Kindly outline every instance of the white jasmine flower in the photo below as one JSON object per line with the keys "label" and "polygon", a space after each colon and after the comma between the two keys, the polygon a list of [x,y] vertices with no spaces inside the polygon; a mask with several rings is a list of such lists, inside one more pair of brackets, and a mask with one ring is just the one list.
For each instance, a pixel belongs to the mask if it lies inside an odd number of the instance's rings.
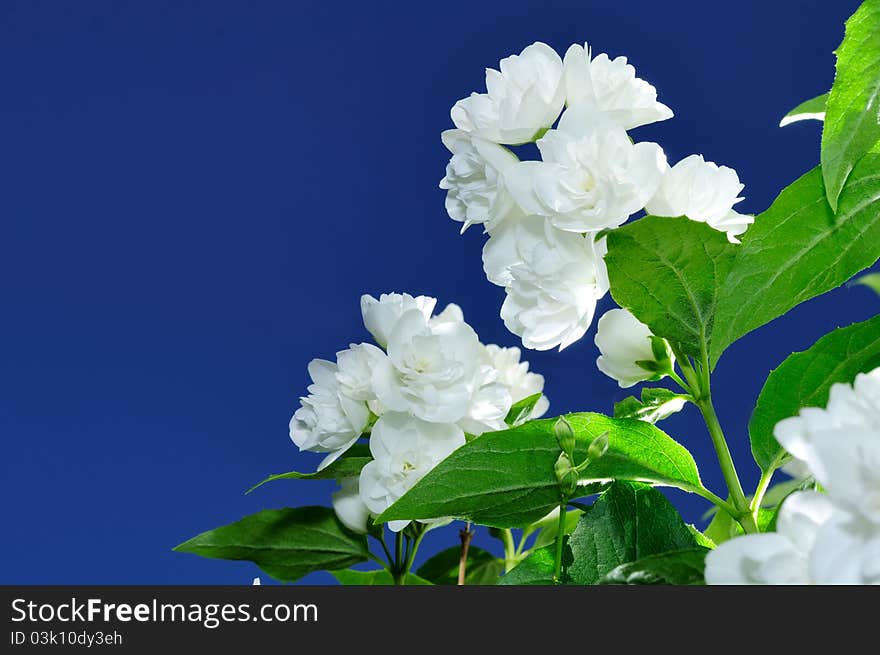
{"label": "white jasmine flower", "polygon": [[465,432],[477,436],[485,432],[500,430],[506,428],[505,419],[512,405],[510,390],[499,380],[499,372],[488,360],[484,350],[480,353],[483,363],[479,366],[473,392],[471,396],[467,412],[457,423]]}
{"label": "white jasmine flower", "polygon": [[504,171],[504,184],[524,213],[545,216],[556,227],[563,230],[582,233],[617,227],[642,208],[657,190],[667,165],[664,153],[657,143],[632,143],[624,129],[612,123],[586,105],[577,105],[565,110],[557,129],[548,131],[537,143],[543,161],[518,162]]}
{"label": "white jasmine flower", "polygon": [[564,60],[564,75],[566,91],[566,104],[570,106],[582,104],[601,111],[614,122],[626,130],[670,118],[674,115],[667,106],[657,101],[656,89],[649,83],[636,77],[634,66],[627,63],[627,57],[618,57],[612,60],[603,52],[592,59],[588,44],[582,46],[575,44],[567,50]]}
{"label": "white jasmine flower", "polygon": [[467,414],[478,370],[480,345],[476,334],[467,324],[459,321],[442,321],[432,325],[419,309],[411,309],[403,314],[392,329],[387,346],[388,356],[376,365],[373,374],[373,387],[380,402],[391,410],[401,412],[407,411],[424,420],[442,423],[455,423]]}
{"label": "white jasmine flower", "polygon": [[517,157],[506,148],[456,129],[444,131],[441,137],[443,143],[452,154],[446,169],[446,175],[440,182],[440,188],[448,191],[446,198],[446,211],[452,219],[462,223],[462,233],[473,224],[484,224],[487,229],[496,224],[517,207],[502,185],[501,173],[508,167],[518,161]]}
{"label": "white jasmine flower", "polygon": [[[598,320],[595,341],[600,353],[596,363],[600,371],[617,381],[621,388],[628,388],[640,382],[656,378],[660,370],[650,370],[636,362],[652,362],[662,366],[666,363],[658,360],[652,342],[652,334],[647,326],[639,321],[632,313],[625,309],[613,309],[608,311]],[[667,346],[665,356],[670,369],[674,358]]]}
{"label": "white jasmine flower", "polygon": [[527,47],[518,55],[513,55],[500,61],[499,70],[486,69],[486,94],[473,93],[468,97],[458,101],[451,111],[451,117],[457,128],[496,143],[507,144],[520,144],[532,141],[540,131],[551,126],[556,120],[565,102],[565,88],[562,82],[563,64],[558,54],[546,44],[538,42]]}
{"label": "white jasmine flower", "polygon": [[513,283],[512,267],[523,263],[537,245],[545,241],[545,221],[542,217],[530,216],[521,219],[506,221],[493,231],[484,246],[482,254],[484,270],[489,281],[499,286],[506,287]]}
{"label": "white jasmine flower", "polygon": [[341,522],[352,531],[359,533],[367,533],[367,522],[370,516],[370,512],[361,498],[359,492],[359,477],[352,477],[340,480],[341,489],[332,494],[332,504],[334,511]]}
{"label": "white jasmine flower", "polygon": [[558,346],[561,350],[582,337],[592,321],[596,303],[608,290],[607,274],[604,263],[605,240],[595,243],[592,235],[585,236],[558,230],[544,222],[541,230],[531,227],[521,232],[514,255],[517,260],[505,269],[510,282],[506,286],[507,295],[501,309],[501,316],[507,328],[520,337],[525,347],[540,350],[547,350]]}
{"label": "white jasmine flower", "polygon": [[440,313],[435,315],[429,319],[429,325],[433,328],[445,323],[463,323],[464,319],[463,312],[457,304],[453,303],[449,303]]}
{"label": "white jasmine flower", "polygon": [[833,508],[827,497],[816,492],[807,491],[794,493],[785,500],[777,520],[777,532],[739,536],[723,543],[706,555],[705,581],[710,585],[755,584],[807,584],[811,582],[810,562],[811,552],[823,527],[832,518]]}
{"label": "white jasmine flower", "polygon": [[425,296],[414,297],[408,294],[391,293],[389,294],[382,294],[378,300],[371,296],[366,294],[361,297],[361,310],[365,326],[380,346],[386,347],[390,333],[400,316],[410,309],[418,309],[426,319],[430,317],[436,304],[436,299]]}
{"label": "white jasmine flower", "polygon": [[[508,390],[513,404],[538,393],[542,393],[544,388],[544,376],[529,371],[529,363],[525,361],[520,361],[521,355],[520,349],[515,347],[504,348],[493,344],[485,345],[485,351],[492,365],[498,372],[498,379]],[[538,418],[544,415],[549,407],[549,401],[543,394],[526,420]]]}
{"label": "white jasmine flower", "polygon": [[308,364],[308,370],[313,382],[308,388],[309,396],[301,398],[301,406],[294,414],[290,422],[290,437],[301,450],[329,453],[319,466],[319,470],[333,462],[352,445],[360,437],[367,425],[369,417],[369,411],[365,403],[348,397],[342,393],[337,376],[337,365],[326,360],[314,359]]}
{"label": "white jasmine flower", "polygon": [[[380,418],[373,427],[370,440],[370,449],[374,459],[362,469],[359,480],[361,498],[371,513],[378,515],[390,506],[440,462],[466,441],[461,429],[452,424],[428,423],[407,414],[389,412]],[[397,533],[408,525],[409,520],[389,521],[389,528]]]}
{"label": "white jasmine flower", "polygon": [[376,363],[384,357],[384,353],[374,345],[367,343],[351,344],[349,348],[337,353],[337,370],[336,377],[342,393],[346,396],[355,400],[366,401],[375,400],[375,394],[372,389],[372,371]]}
{"label": "white jasmine flower", "polygon": [[733,209],[733,205],[743,200],[738,196],[744,187],[734,169],[705,161],[702,155],[690,155],[666,170],[657,193],[647,204],[646,212],[658,216],[685,216],[694,221],[707,223],[710,227],[726,233],[730,243],[739,243],[737,236],[743,234],[754,220],[753,216],[740,214]]}

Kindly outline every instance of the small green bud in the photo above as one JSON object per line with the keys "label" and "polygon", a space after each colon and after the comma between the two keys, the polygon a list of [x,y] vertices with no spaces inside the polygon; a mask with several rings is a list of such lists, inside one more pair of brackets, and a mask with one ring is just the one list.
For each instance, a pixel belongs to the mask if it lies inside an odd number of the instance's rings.
{"label": "small green bud", "polygon": [[634,363],[644,370],[648,372],[656,374],[662,370],[661,364],[654,360],[638,360]]}
{"label": "small green bud", "polygon": [[588,458],[591,460],[595,460],[600,458],[605,455],[609,447],[609,432],[606,431],[595,438],[590,444],[588,448]]}
{"label": "small green bud", "polygon": [[564,452],[559,455],[554,466],[554,470],[562,495],[567,498],[575,492],[578,484],[578,473],[568,456]]}
{"label": "small green bud", "polygon": [[574,431],[571,425],[565,417],[560,416],[554,424],[554,431],[559,447],[568,456],[569,462],[572,459],[576,443]]}
{"label": "small green bud", "polygon": [[651,342],[652,350],[655,359],[658,363],[663,364],[670,362],[670,355],[668,343],[663,338],[652,335],[650,338]]}

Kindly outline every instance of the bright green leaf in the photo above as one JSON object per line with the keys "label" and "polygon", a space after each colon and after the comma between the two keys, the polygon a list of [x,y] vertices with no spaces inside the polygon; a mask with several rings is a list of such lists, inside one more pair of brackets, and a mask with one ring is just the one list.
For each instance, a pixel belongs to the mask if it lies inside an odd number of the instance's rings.
{"label": "bright green leaf", "polygon": [[866,0],[847,22],[844,39],[837,51],[836,76],[827,101],[826,115],[822,138],[821,161],[828,201],[836,211],[838,199],[850,173],[858,162],[880,139],[880,37],[880,0]]}
{"label": "bright green leaf", "polygon": [[878,294],[880,294],[880,273],[871,273],[862,276],[854,280],[853,284],[866,286],[872,289]]}
{"label": "bright green leaf", "polygon": [[704,224],[682,218],[667,218],[648,216],[611,232],[608,236],[608,253],[605,258],[613,298],[620,306],[630,310],[637,318],[651,328],[652,333],[676,343],[688,354],[699,357],[711,339],[716,305],[719,292],[733,264],[738,246],[729,243],[725,235]]}
{"label": "bright green leaf", "polygon": [[540,400],[543,394],[539,392],[518,401],[512,405],[505,419],[505,423],[509,426],[516,426],[528,419],[531,415],[537,402]]}
{"label": "bright green leaf", "polygon": [[705,556],[710,551],[705,548],[692,548],[689,549],[651,555],[633,562],[620,565],[605,575],[597,584],[650,585],[704,585]]}
{"label": "bright green leaf", "polygon": [[691,524],[687,524],[687,527],[693,537],[695,542],[698,546],[710,549],[714,549],[716,547],[716,543],[710,538]]}
{"label": "bright green leaf", "polygon": [[322,479],[335,479],[339,480],[350,477],[357,477],[362,469],[372,458],[367,444],[355,444],[344,454],[324,469],[310,473],[302,473],[294,471],[272,475],[257,484],[245,493],[249,493],[269,482],[282,479],[294,479],[298,480],[305,479],[311,480]]}
{"label": "bright green leaf", "polygon": [[370,555],[365,535],[356,534],[343,526],[330,508],[313,506],[293,509],[267,510],[246,517],[234,523],[202,533],[176,547],[175,551],[192,553],[205,557],[232,560],[245,560],[253,562],[269,575],[281,581],[292,582],[313,571],[341,569],[367,560]]}
{"label": "bright green leaf", "polygon": [[[498,584],[503,585],[551,585],[556,584],[553,578],[555,567],[555,546],[547,546],[547,547],[533,551],[527,558],[501,578]],[[568,561],[564,556],[563,563],[570,563],[570,558]]]}
{"label": "bright green leaf", "polygon": [[695,538],[671,503],[658,490],[646,485],[618,481],[607,490],[583,516],[568,541],[573,561],[565,569],[573,584],[590,585],[595,584],[619,565],[635,562],[651,555],[692,548],[696,545]]}
{"label": "bright green leaf", "polygon": [[[554,512],[549,516],[533,524],[539,531],[532,548],[542,548],[555,542],[558,531],[558,513]],[[567,511],[563,528],[563,535],[569,535],[575,529],[580,518],[583,514],[583,510],[576,509]]]}
{"label": "bright green leaf", "polygon": [[855,167],[841,196],[836,217],[826,202],[819,169],[814,169],[783,190],[771,207],[757,217],[754,224],[742,238],[742,245],[736,248],[736,260],[720,291],[711,343],[711,358],[713,366],[726,348],[740,337],[782,315],[800,303],[837,287],[860,271],[873,265],[880,255],[880,184],[880,156],[870,154]]}
{"label": "bright green leaf", "polygon": [[[529,422],[516,428],[485,434],[458,449],[436,467],[376,520],[424,519],[448,516],[500,528],[523,527],[543,517],[559,503],[560,495],[554,467],[560,452],[553,429],[556,418]],[[580,473],[581,485],[615,479],[647,481],[692,490],[702,488],[695,462],[689,452],[656,427],[645,422],[626,419],[613,419],[600,414],[585,413],[566,415],[576,434],[575,461],[584,461],[590,442],[608,432],[609,447],[605,455],[592,463]]]}
{"label": "bright green leaf", "polygon": [[828,97],[828,92],[819,96],[806,101],[800,104],[785,115],[779,123],[779,127],[783,127],[796,122],[807,120],[813,120],[824,121],[826,110],[826,104]]}
{"label": "bright green leaf", "polygon": [[643,388],[641,394],[641,400],[633,396],[628,397],[614,405],[614,418],[628,418],[640,420],[654,424],[681,410],[689,399],[686,395],[676,393],[664,388]]}
{"label": "bright green leaf", "polygon": [[[340,584],[348,586],[389,586],[394,585],[394,580],[391,574],[385,569],[379,569],[367,571],[362,571],[347,569],[329,571]],[[405,585],[411,586],[428,585],[433,584],[413,573],[407,573],[405,580]]]}
{"label": "bright green leaf", "polygon": [[858,373],[868,371],[880,365],[880,317],[835,330],[817,341],[814,345],[805,351],[792,354],[769,376],[762,390],[749,425],[752,452],[762,470],[778,464],[783,451],[773,435],[774,426],[781,420],[796,415],[802,407],[823,406],[827,403],[830,387],[836,383],[851,383]]}
{"label": "bright green leaf", "polygon": [[[468,558],[465,577],[465,585],[495,585],[504,569],[504,561],[496,557],[492,554],[478,547],[471,545],[468,551]],[[442,551],[428,559],[417,571],[418,575],[436,585],[457,585],[461,550],[459,545]]]}

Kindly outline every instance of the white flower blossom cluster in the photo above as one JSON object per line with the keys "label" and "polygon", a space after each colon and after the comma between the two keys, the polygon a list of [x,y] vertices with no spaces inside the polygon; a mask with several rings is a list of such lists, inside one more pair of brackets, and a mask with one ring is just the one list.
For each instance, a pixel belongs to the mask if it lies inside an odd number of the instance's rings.
{"label": "white flower blossom cluster", "polygon": [[706,557],[706,582],[713,584],[880,584],[880,367],[869,373],[857,375],[853,385],[837,384],[832,387],[826,408],[804,408],[798,416],[779,421],[774,430],[776,438],[810,473],[826,492],[808,491],[796,492],[785,499],[777,518],[776,532],[741,536],[721,544]]}
{"label": "white flower blossom cluster", "polygon": [[[465,443],[465,436],[506,428],[505,419],[514,403],[543,391],[544,377],[529,371],[529,364],[520,360],[520,349],[481,344],[475,331],[464,321],[461,309],[453,303],[434,316],[435,298],[394,293],[360,298],[364,324],[378,345],[358,343],[336,354],[336,363],[315,358],[308,367],[312,382],[290,422],[290,437],[300,449],[327,454],[318,469],[326,468],[369,432],[372,460],[362,470],[360,477],[341,481],[341,490],[334,494],[333,505],[341,521],[351,529],[364,532],[368,517],[383,512],[446,456]],[[542,416],[549,404],[543,395],[525,420]],[[409,521],[389,522],[391,530],[401,531]]]}
{"label": "white flower blossom cluster", "polygon": [[[641,209],[660,216],[686,216],[726,233],[733,243],[754,219],[732,210],[743,187],[735,171],[692,154],[670,168],[660,145],[648,142],[634,143],[627,130],[673,117],[671,109],[657,101],[656,88],[638,77],[625,57],[592,56],[588,46],[572,45],[562,59],[551,47],[539,42],[501,61],[498,69],[486,70],[486,93],[475,93],[457,102],[450,112],[456,128],[442,133],[442,141],[452,155],[440,187],[447,190],[446,209],[451,218],[463,224],[462,230],[479,223],[490,236],[482,254],[487,278],[507,291],[501,315],[509,330],[521,337],[524,347],[540,350],[564,348],[582,337],[593,320],[596,303],[608,291],[603,233],[620,226]],[[541,161],[522,161],[505,146],[537,142]]]}

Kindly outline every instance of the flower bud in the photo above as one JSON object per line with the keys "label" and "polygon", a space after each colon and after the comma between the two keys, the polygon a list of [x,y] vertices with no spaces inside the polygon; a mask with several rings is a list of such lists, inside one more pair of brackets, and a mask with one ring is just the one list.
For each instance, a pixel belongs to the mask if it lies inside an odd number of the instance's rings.
{"label": "flower bud", "polygon": [[574,431],[571,425],[565,417],[560,416],[554,424],[554,432],[560,449],[568,456],[568,461],[572,460],[576,442]]}
{"label": "flower bud", "polygon": [[608,449],[609,445],[609,432],[606,431],[595,438],[590,444],[588,448],[588,458],[591,460],[595,460],[604,456]]}
{"label": "flower bud", "polygon": [[559,455],[554,466],[554,470],[562,495],[567,498],[574,494],[577,488],[578,482],[578,473],[568,455],[564,452]]}

